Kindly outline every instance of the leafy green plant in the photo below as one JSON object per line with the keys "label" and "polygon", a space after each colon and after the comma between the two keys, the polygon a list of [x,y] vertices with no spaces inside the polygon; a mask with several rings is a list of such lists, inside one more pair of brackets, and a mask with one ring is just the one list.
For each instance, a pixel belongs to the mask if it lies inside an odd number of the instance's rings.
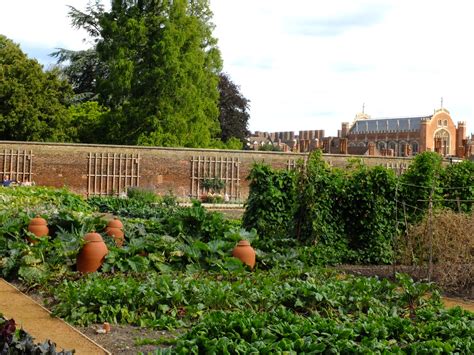
{"label": "leafy green plant", "polygon": [[158,201],[158,197],[154,191],[153,190],[139,187],[132,187],[127,189],[127,197],[130,199],[140,201],[146,203],[154,203]]}
{"label": "leafy green plant", "polygon": [[296,175],[294,171],[277,171],[264,164],[255,164],[252,169],[248,177],[250,190],[249,196],[245,206],[245,210],[242,223],[243,227],[249,230],[253,228],[263,237],[270,239],[275,239],[284,238],[289,235],[292,228],[293,217],[296,206]]}
{"label": "leafy green plant", "polygon": [[396,190],[396,177],[393,171],[379,166],[369,168],[363,165],[359,165],[349,172],[346,181],[344,192],[339,199],[342,203],[341,209],[343,214],[345,230],[350,249],[354,251],[352,255],[353,261],[361,263],[386,264],[393,263],[393,241],[397,234],[396,225],[396,202],[394,198]]}
{"label": "leafy green plant", "polygon": [[424,152],[417,155],[408,169],[400,178],[399,183],[400,187],[396,198],[401,201],[400,205],[406,210],[405,216],[411,222],[415,222],[421,219],[427,211],[429,207],[429,201],[432,201],[434,207],[438,206],[441,199],[440,178],[442,174],[442,157],[438,154],[434,152]]}
{"label": "leafy green plant", "polygon": [[469,212],[473,211],[474,191],[474,161],[464,160],[461,162],[448,165],[441,174],[441,188],[444,201],[443,205],[457,212]]}
{"label": "leafy green plant", "polygon": [[343,238],[344,234],[344,223],[342,215],[342,201],[340,192],[343,188],[344,184],[343,178],[339,170],[331,169],[327,163],[323,160],[321,151],[318,150],[311,153],[307,161],[306,165],[300,164],[298,168],[297,183],[297,211],[294,216],[295,226],[294,234],[296,238],[307,243],[322,243],[328,245],[337,245],[343,249],[345,242]]}
{"label": "leafy green plant", "polygon": [[215,193],[220,193],[225,186],[225,181],[217,177],[213,177],[215,178],[205,178],[201,181],[201,185],[206,191],[214,194]]}

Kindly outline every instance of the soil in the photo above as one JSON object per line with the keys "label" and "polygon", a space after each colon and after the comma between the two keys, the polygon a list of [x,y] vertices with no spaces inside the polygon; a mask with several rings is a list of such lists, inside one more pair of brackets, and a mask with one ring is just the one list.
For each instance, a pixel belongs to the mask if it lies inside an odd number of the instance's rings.
{"label": "soil", "polygon": [[105,334],[97,333],[97,329],[101,329],[103,325],[96,325],[88,327],[78,327],[79,330],[88,337],[108,350],[113,354],[121,354],[154,353],[156,349],[169,347],[170,345],[165,344],[157,345],[140,345],[139,342],[163,342],[163,340],[171,339],[172,340],[176,338],[176,333],[172,333],[167,331],[155,330],[124,325],[113,325],[112,323],[110,332]]}

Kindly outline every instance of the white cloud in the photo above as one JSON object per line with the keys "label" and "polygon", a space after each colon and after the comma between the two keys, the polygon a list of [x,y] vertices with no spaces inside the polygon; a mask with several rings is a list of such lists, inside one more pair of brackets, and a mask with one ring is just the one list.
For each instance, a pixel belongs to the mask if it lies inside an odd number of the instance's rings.
{"label": "white cloud", "polygon": [[[211,0],[211,7],[214,13],[215,32],[224,60],[224,69],[251,102],[250,130],[275,130],[325,129],[327,133],[335,134],[342,121],[351,121],[365,101],[366,111],[374,117],[425,115],[439,107],[441,96],[455,121],[463,120],[468,122],[468,130],[474,132],[474,110],[472,97],[472,87],[474,80],[474,59],[470,35],[474,29],[470,2],[462,0],[445,1],[441,0],[335,0],[331,1],[297,0],[291,2],[280,0]],[[3,0],[0,4],[0,32],[18,43],[32,55],[40,48],[43,54],[58,47],[77,49],[88,47],[82,40],[86,34],[70,27],[67,4],[84,10],[89,0]]]}
{"label": "white cloud", "polygon": [[[251,130],[281,130],[324,129],[334,135],[342,121],[351,121],[365,101],[367,112],[373,116],[414,116],[428,114],[440,106],[440,97],[444,97],[445,106],[451,111],[454,120],[467,120],[469,130],[474,131],[474,109],[470,96],[473,79],[473,54],[469,44],[474,25],[470,18],[470,3],[463,1],[345,1],[297,1],[290,3],[286,1],[212,0],[216,32],[224,58],[224,68],[251,101]],[[262,60],[272,66],[263,71],[259,60],[236,61],[236,58],[250,58]]]}
{"label": "white cloud", "polygon": [[44,48],[50,48],[65,47],[71,49],[80,49],[89,46],[82,40],[87,37],[85,32],[71,28],[70,21],[68,14],[69,9],[68,5],[84,10],[88,3],[88,0],[44,0],[40,1],[30,0],[21,0],[9,1],[3,0],[0,4],[0,33],[4,35],[18,43],[23,47]]}

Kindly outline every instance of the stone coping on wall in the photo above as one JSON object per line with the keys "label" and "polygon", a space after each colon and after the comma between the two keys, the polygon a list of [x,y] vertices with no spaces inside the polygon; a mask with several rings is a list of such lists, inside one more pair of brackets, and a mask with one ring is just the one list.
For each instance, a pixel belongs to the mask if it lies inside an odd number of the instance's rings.
{"label": "stone coping on wall", "polygon": [[[0,140],[0,145],[11,145],[42,146],[74,147],[93,148],[131,149],[157,151],[170,151],[193,152],[216,153],[233,153],[253,155],[257,154],[266,155],[297,157],[303,158],[308,156],[308,153],[290,152],[259,151],[257,150],[236,150],[222,149],[200,148],[172,147],[143,146],[127,145],[90,144],[82,143],[67,143],[45,142],[17,141],[10,141]],[[381,158],[391,160],[404,160],[409,161],[413,159],[413,157],[370,156],[366,155],[338,154],[333,154],[323,153],[323,156],[328,158],[331,157],[359,158],[364,159],[379,159]]]}

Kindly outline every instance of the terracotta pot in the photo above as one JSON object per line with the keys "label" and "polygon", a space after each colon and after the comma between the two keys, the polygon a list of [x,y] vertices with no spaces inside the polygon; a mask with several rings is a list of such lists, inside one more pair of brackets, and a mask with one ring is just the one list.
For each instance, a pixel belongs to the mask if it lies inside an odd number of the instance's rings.
{"label": "terracotta pot", "polygon": [[[49,228],[47,226],[47,221],[39,216],[37,216],[31,220],[28,226],[28,231],[32,233],[37,237],[42,237],[47,236],[49,232]],[[35,243],[38,242],[30,238],[28,238],[29,243],[30,242]]]}
{"label": "terracotta pot", "polygon": [[108,235],[114,238],[116,245],[120,247],[122,246],[125,238],[124,239],[123,225],[121,221],[116,217],[114,219],[109,221],[105,230],[107,235]]}
{"label": "terracotta pot", "polygon": [[108,249],[102,238],[100,234],[92,232],[85,235],[84,239],[86,242],[77,257],[77,270],[84,273],[94,272],[98,270],[104,261],[104,259],[108,252]]}
{"label": "terracotta pot", "polygon": [[256,255],[255,251],[250,245],[249,241],[245,240],[241,240],[233,250],[232,255],[240,260],[247,265],[252,269],[254,268],[256,261]]}

